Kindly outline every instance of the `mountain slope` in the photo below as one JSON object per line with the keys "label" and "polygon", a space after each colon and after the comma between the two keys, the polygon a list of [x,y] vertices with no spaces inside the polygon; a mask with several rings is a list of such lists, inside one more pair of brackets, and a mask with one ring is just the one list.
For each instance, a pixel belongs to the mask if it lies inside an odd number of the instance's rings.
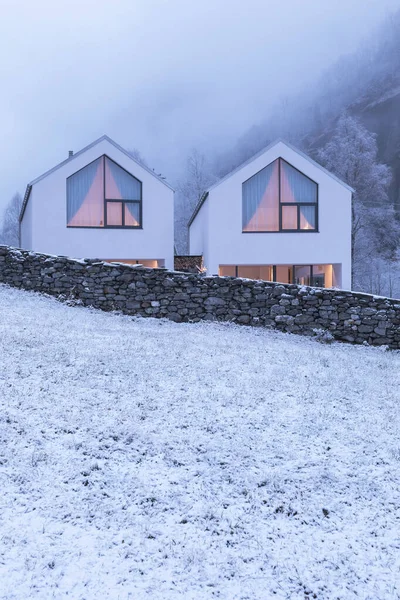
{"label": "mountain slope", "polygon": [[262,123],[255,125],[241,137],[235,149],[217,160],[216,170],[222,175],[248,158],[277,137],[283,137],[309,152],[313,154],[329,140],[339,116],[345,111],[359,118],[368,129],[377,134],[380,160],[392,167],[394,177],[391,188],[391,199],[400,214],[400,9],[387,18],[371,35],[354,54],[342,57],[337,63],[327,69],[323,76],[301,95],[287,98]]}

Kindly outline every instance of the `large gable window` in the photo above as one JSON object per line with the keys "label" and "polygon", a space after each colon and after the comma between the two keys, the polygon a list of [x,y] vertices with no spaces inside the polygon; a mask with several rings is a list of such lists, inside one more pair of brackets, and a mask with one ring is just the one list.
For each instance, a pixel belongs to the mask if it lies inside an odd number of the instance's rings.
{"label": "large gable window", "polygon": [[102,156],[71,176],[67,180],[67,227],[142,228],[142,186],[141,182],[106,156]]}
{"label": "large gable window", "polygon": [[318,186],[315,182],[283,160],[279,158],[242,184],[242,226],[243,232],[298,232],[317,231],[318,227]]}

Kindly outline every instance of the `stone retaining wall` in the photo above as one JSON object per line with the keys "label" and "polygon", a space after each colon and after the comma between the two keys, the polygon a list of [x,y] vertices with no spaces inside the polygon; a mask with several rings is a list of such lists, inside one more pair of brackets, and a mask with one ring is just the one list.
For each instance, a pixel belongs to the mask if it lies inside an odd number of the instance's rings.
{"label": "stone retaining wall", "polygon": [[[352,343],[366,343],[376,345],[386,345],[393,349],[400,349],[400,301],[358,293],[329,289],[313,288],[228,277],[205,277],[201,275],[172,272],[162,269],[152,269],[134,265],[112,264],[90,259],[80,261],[63,257],[56,257],[0,246],[0,282],[16,287],[43,292],[67,300],[108,311],[119,310],[126,314],[166,318],[179,322],[207,320],[232,321],[240,324],[269,327],[298,334],[315,335],[315,329],[329,332],[335,339]],[[328,338],[330,334],[318,332]]]}

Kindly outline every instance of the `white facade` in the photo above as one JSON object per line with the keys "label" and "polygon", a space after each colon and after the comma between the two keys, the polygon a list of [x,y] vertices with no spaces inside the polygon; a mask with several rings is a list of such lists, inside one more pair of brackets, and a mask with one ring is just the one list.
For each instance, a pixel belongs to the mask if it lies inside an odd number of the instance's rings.
{"label": "white facade", "polygon": [[[149,265],[157,265],[173,269],[174,233],[173,213],[174,201],[174,191],[169,185],[151,171],[139,163],[124,150],[107,137],[104,136],[28,185],[21,216],[20,230],[22,248],[44,253],[81,258],[95,258],[119,261],[149,261]],[[140,227],[135,228],[123,227],[115,227],[67,226],[67,179],[98,159],[105,156],[141,183],[141,214]]]}
{"label": "white facade", "polygon": [[[207,198],[190,222],[190,254],[203,254],[207,274],[226,274],[269,279],[267,266],[274,267],[275,281],[281,281],[280,274],[286,272],[286,267],[316,265],[324,265],[326,287],[335,286],[350,290],[351,284],[351,205],[352,189],[302,153],[284,142],[277,141],[209,189]],[[242,184],[279,158],[283,160],[318,185],[317,200],[317,226],[315,231],[294,231],[243,232],[242,213]],[[260,271],[249,267],[264,266]]]}

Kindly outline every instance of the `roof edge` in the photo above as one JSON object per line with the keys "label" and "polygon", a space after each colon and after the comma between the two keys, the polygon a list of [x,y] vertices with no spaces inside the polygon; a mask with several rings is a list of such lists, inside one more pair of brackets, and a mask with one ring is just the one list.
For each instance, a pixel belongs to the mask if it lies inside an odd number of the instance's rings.
{"label": "roof edge", "polygon": [[63,166],[97,145],[103,141],[106,141],[114,146],[118,150],[124,154],[139,166],[152,175],[171,190],[175,191],[169,183],[147,166],[142,163],[135,158],[126,150],[107,135],[102,136],[83,148],[52,168],[33,180],[27,184],[32,186],[57,170]]}
{"label": "roof edge", "polygon": [[253,155],[248,159],[239,165],[223,177],[209,188],[208,189],[208,193],[222,183],[227,179],[258,158],[263,154],[278,144],[281,143],[307,160],[342,185],[351,192],[354,193],[355,190],[345,182],[332,173],[305,153],[282,138],[278,138]]}
{"label": "roof edge", "polygon": [[152,175],[162,183],[174,192],[175,190],[164,178],[158,175],[151,169],[146,165],[142,163],[135,158],[126,150],[106,135],[105,135],[96,142],[99,142],[105,140],[112,144],[116,148],[127,156],[137,164]]}
{"label": "roof edge", "polygon": [[307,154],[301,150],[297,148],[288,142],[279,137],[276,143],[282,143],[295,152],[307,160],[315,166],[320,169],[333,179],[354,194],[355,190],[350,185],[330,171]]}
{"label": "roof edge", "polygon": [[195,208],[191,217],[188,222],[188,228],[190,228],[190,227],[200,210],[207,198],[209,194],[208,190],[202,194]]}
{"label": "roof edge", "polygon": [[118,144],[107,135],[102,136],[52,168],[30,182],[27,186],[24,198],[19,217],[19,222],[21,222],[29,199],[32,186],[34,185],[60,168],[73,160],[77,157],[83,154],[103,141],[106,141],[114,146],[118,150],[124,154],[139,166],[152,175],[158,180],[174,192],[174,188],[163,178],[155,173],[155,172],[132,156],[128,151]]}
{"label": "roof edge", "polygon": [[24,214],[30,195],[30,194],[32,187],[29,183],[26,188],[25,194],[24,197],[19,216],[19,223],[21,223],[23,218]]}

